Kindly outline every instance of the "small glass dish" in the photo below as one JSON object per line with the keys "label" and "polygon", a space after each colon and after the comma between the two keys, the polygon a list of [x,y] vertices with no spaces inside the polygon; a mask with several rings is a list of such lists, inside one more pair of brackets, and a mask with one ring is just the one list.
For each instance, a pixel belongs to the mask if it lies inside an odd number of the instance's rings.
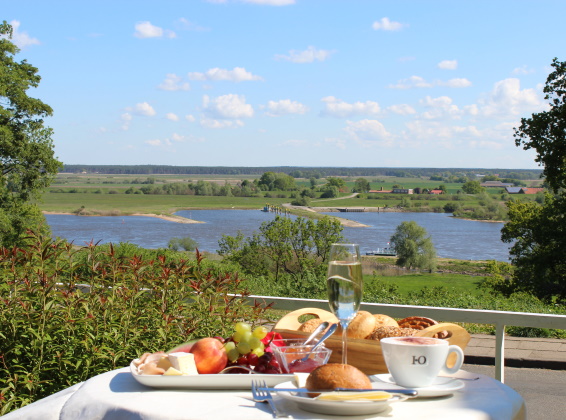
{"label": "small glass dish", "polygon": [[317,367],[327,363],[332,352],[333,351],[321,344],[309,357],[305,362],[300,360],[309,354],[316,343],[310,344],[306,346],[303,343],[305,339],[286,339],[283,346],[272,346],[272,351],[280,367],[281,371],[285,374],[297,372],[305,372],[310,373]]}

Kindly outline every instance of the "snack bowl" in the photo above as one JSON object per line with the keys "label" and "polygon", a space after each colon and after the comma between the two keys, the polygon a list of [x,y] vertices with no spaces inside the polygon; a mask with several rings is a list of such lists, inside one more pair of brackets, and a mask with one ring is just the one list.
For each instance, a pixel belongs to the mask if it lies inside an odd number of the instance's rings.
{"label": "snack bowl", "polygon": [[[302,339],[286,339],[283,346],[272,346],[272,351],[283,373],[305,372],[309,373],[317,367],[327,363],[330,357],[332,350],[321,344],[311,353],[313,348],[316,343],[310,344],[305,346]],[[309,355],[308,359],[304,360],[300,360],[307,356]]]}

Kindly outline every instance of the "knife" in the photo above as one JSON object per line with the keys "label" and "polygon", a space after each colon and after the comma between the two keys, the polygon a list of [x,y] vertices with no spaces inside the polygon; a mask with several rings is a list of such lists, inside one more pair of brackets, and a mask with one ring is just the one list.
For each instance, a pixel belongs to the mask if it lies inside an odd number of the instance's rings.
{"label": "knife", "polygon": [[258,389],[274,392],[285,392],[308,393],[338,392],[379,392],[377,391],[387,392],[393,394],[401,394],[414,397],[418,395],[418,391],[410,389],[355,389],[347,388],[325,389],[318,389],[296,388],[280,388],[258,387]]}

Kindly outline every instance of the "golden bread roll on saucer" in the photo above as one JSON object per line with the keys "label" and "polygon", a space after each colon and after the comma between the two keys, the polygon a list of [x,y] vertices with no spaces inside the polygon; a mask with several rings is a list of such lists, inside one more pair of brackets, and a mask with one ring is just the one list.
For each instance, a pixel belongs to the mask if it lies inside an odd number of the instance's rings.
{"label": "golden bread roll on saucer", "polygon": [[311,333],[323,322],[323,320],[319,318],[314,318],[306,321],[299,326],[298,331],[306,332]]}
{"label": "golden bread roll on saucer", "polygon": [[[348,388],[353,389],[367,389],[372,388],[371,382],[367,375],[357,368],[351,365],[336,363],[329,363],[318,367],[309,374],[306,383],[306,388],[310,390],[324,389]],[[309,393],[309,396],[314,397],[320,394],[313,393]]]}
{"label": "golden bread roll on saucer", "polygon": [[382,326],[390,326],[399,327],[399,325],[396,320],[389,316],[382,314],[375,314],[373,315],[376,320],[376,328]]}

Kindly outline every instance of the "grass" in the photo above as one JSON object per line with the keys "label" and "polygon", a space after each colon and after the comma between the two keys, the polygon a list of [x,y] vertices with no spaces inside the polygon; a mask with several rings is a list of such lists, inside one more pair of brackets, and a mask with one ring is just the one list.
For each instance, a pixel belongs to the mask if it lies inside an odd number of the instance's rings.
{"label": "grass", "polygon": [[396,285],[401,296],[406,296],[412,292],[418,292],[424,288],[443,287],[458,293],[468,293],[472,295],[478,294],[477,286],[483,277],[460,274],[428,273],[416,273],[414,274],[407,274],[399,276],[365,276],[365,281],[370,282],[376,279],[388,283]]}

